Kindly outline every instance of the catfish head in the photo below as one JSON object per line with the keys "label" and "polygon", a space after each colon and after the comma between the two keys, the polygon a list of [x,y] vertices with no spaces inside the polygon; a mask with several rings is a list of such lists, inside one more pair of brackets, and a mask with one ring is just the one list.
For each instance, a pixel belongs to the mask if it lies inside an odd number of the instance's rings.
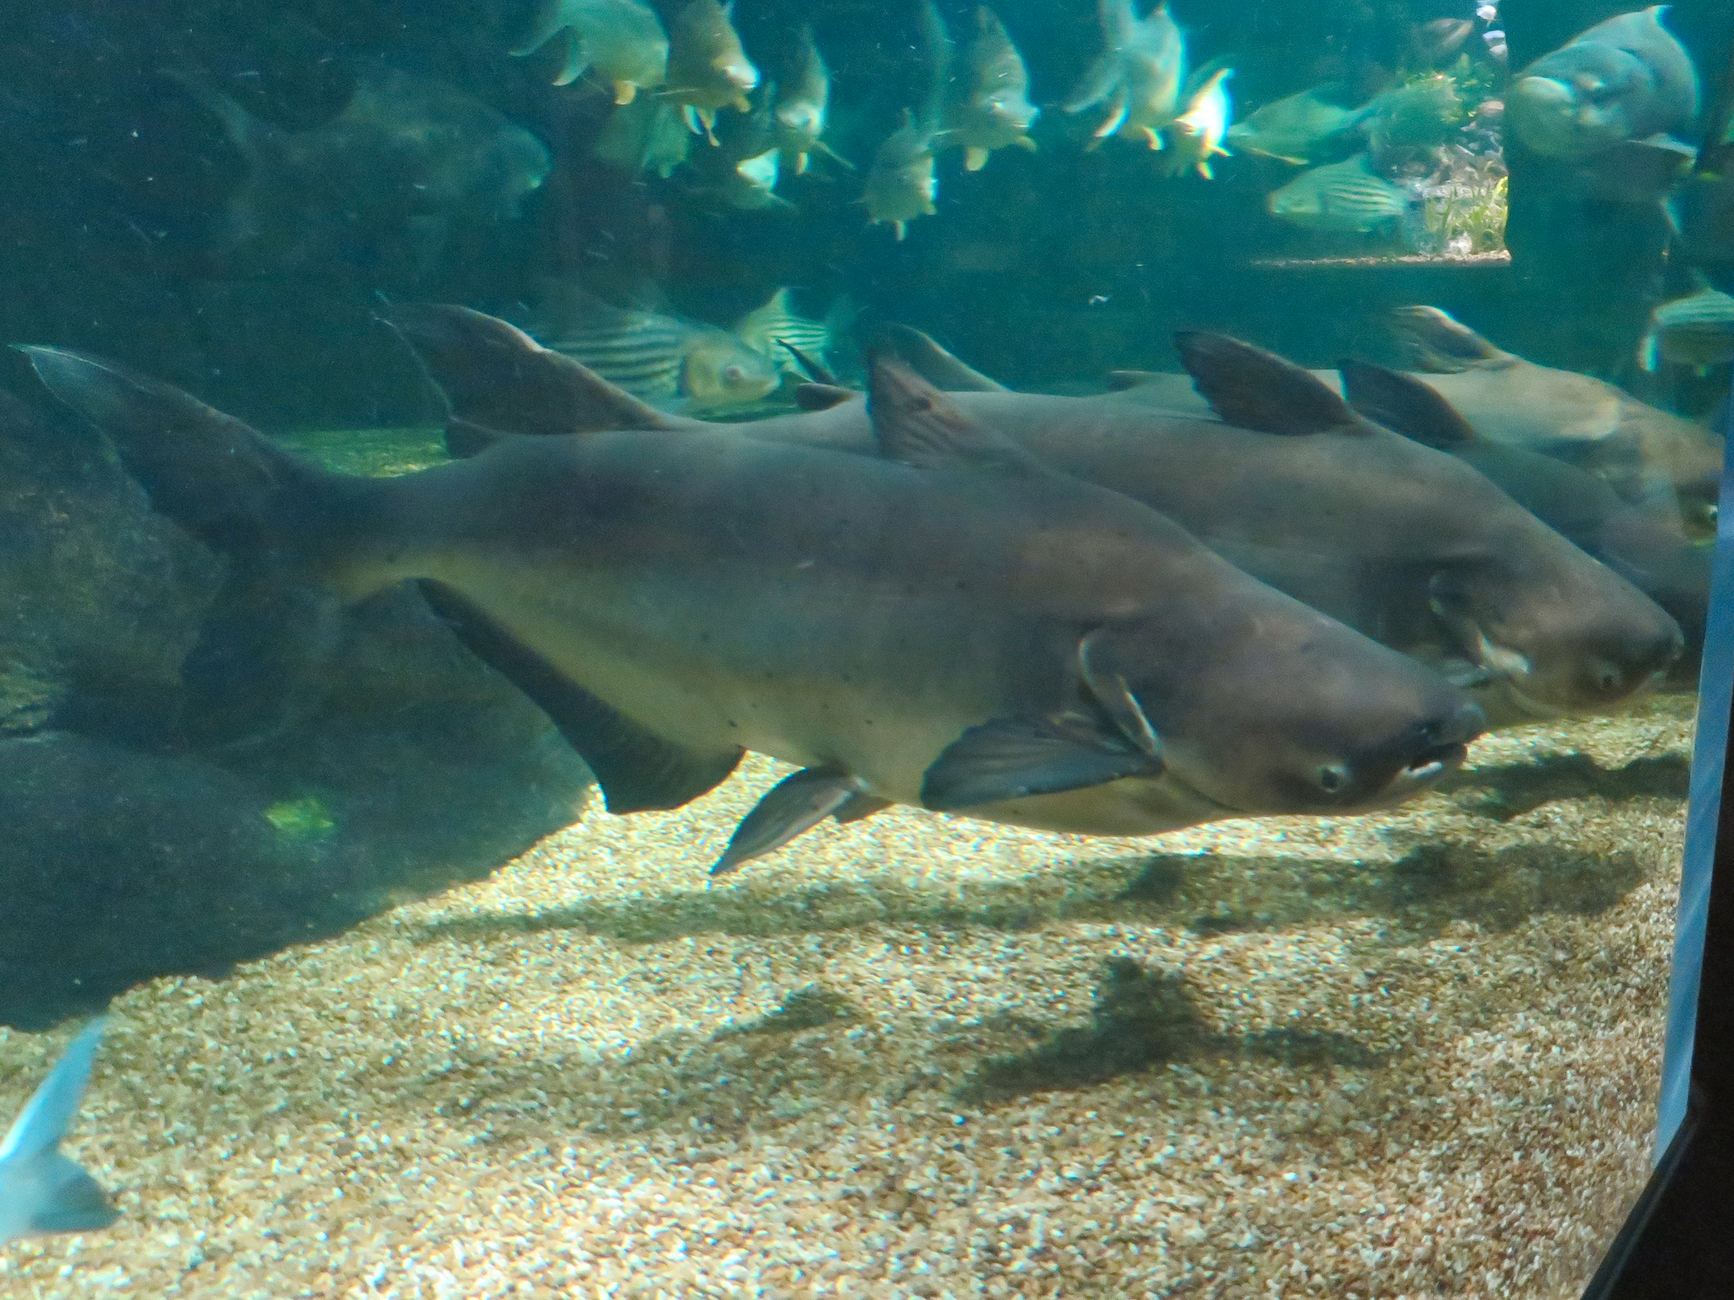
{"label": "catfish head", "polygon": [[1276,592],[1224,592],[1229,598],[1107,625],[1090,633],[1079,645],[1078,663],[1085,694],[1111,723],[1116,734],[1161,763],[1161,778],[1218,807],[1217,815],[1346,814],[1392,805],[1414,796],[1464,760],[1467,744],[1486,727],[1481,709],[1429,669]]}

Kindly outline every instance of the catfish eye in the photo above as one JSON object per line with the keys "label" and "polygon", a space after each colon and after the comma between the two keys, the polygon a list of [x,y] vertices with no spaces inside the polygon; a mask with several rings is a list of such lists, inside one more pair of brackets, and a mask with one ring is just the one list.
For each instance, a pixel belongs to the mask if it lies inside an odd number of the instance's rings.
{"label": "catfish eye", "polygon": [[1461,580],[1445,570],[1432,575],[1427,584],[1431,606],[1438,612],[1467,612],[1473,603]]}
{"label": "catfish eye", "polygon": [[1341,790],[1349,781],[1349,773],[1346,767],[1340,764],[1328,764],[1319,768],[1315,778],[1321,790],[1328,794],[1334,794]]}

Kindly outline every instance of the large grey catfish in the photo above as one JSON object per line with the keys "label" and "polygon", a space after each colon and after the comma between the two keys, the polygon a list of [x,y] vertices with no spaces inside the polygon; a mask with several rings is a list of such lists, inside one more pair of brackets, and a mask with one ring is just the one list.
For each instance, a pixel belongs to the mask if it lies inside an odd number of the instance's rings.
{"label": "large grey catfish", "polygon": [[49,390],[102,428],[159,509],[221,549],[273,551],[356,599],[402,580],[417,580],[467,643],[543,706],[594,770],[614,812],[680,806],[721,782],[748,748],[801,765],[743,821],[719,869],[773,848],[828,815],[860,817],[893,801],[1059,831],[1142,835],[1229,816],[1364,811],[1408,798],[1460,760],[1484,721],[1477,707],[1431,672],[1239,572],[1147,506],[1056,472],[969,419],[901,364],[883,360],[873,371],[871,401],[882,457],[746,438],[729,428],[505,439],[473,458],[386,480],[338,476],[302,460],[186,394],[77,352],[26,348]]}
{"label": "large grey catfish", "polygon": [[[1549,455],[1602,475],[1629,501],[1639,502],[1661,485],[1677,494],[1689,526],[1696,526],[1717,503],[1723,459],[1723,439],[1705,427],[1641,401],[1608,382],[1578,372],[1537,364],[1500,348],[1436,307],[1409,305],[1392,313],[1394,327],[1410,346],[1421,369],[1413,376],[1445,398],[1484,442]],[[1124,390],[1124,399],[1180,411],[1205,409],[1189,375],[1125,370],[1113,381]],[[1313,371],[1325,383],[1337,383],[1335,371]]]}
{"label": "large grey catfish", "polygon": [[[1135,402],[988,391],[952,391],[954,404],[1060,471],[1133,497],[1173,519],[1235,565],[1339,620],[1474,684],[1475,697],[1495,724],[1616,709],[1665,672],[1682,648],[1680,628],[1655,602],[1530,514],[1465,462],[1370,422],[1311,374],[1273,355],[1221,335],[1183,335],[1183,360],[1223,419],[1156,411]],[[620,426],[681,431],[692,426],[630,402],[584,369],[546,352],[506,324],[461,308],[426,307],[398,311],[396,320],[452,403],[449,440],[460,453],[501,435]],[[730,427],[755,439],[859,450],[873,446],[867,404],[842,389],[810,392],[829,407]],[[1457,421],[1435,395],[1436,419]]]}

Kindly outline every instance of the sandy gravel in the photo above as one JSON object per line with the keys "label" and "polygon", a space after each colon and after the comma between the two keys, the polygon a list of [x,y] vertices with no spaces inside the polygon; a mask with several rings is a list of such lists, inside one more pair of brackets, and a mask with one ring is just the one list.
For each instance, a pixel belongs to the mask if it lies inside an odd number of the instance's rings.
{"label": "sandy gravel", "polygon": [[[342,937],[252,965],[223,981],[161,980],[121,998],[71,1153],[114,1189],[124,1217],[111,1231],[0,1247],[0,1295],[201,1297],[858,1296],[1552,1297],[1574,1295],[1646,1172],[1669,956],[1689,721],[1686,701],[1663,700],[1632,718],[1509,733],[1482,743],[1456,786],[1389,815],[1332,821],[1235,822],[1146,841],[1082,840],[898,811],[813,835],[715,887],[704,876],[733,822],[776,775],[761,762],[682,813],[615,819],[598,810],[487,881],[398,909]],[[1141,1014],[1169,1051],[1104,1081],[1025,1093],[1055,1061],[1100,1079],[1118,1058],[1087,1033],[1109,959],[1133,960]],[[0,1033],[0,1116],[13,1113],[71,1033]]]}

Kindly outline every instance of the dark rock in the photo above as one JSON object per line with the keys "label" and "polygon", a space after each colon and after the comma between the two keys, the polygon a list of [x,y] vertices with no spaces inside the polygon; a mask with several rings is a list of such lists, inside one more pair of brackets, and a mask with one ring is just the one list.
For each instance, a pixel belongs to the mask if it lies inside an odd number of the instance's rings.
{"label": "dark rock", "polygon": [[296,943],[331,935],[398,902],[481,876],[576,817],[590,774],[534,705],[468,653],[411,589],[392,590],[348,611],[292,575],[235,570],[154,511],[97,437],[0,397],[0,759],[0,898],[0,1022],[31,1028],[95,1008],[126,987],[161,974],[213,974]]}

